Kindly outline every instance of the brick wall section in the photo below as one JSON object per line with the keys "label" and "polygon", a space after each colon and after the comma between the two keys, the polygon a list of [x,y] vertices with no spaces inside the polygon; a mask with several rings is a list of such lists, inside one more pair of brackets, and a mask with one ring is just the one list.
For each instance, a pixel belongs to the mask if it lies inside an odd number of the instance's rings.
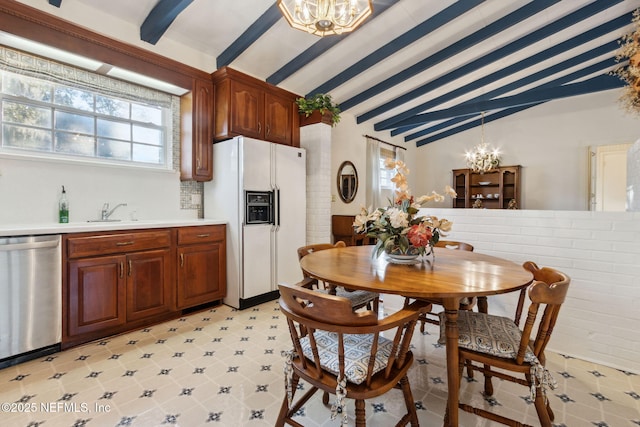
{"label": "brick wall section", "polygon": [[331,190],[332,186],[331,173],[331,126],[321,123],[301,127],[300,132],[301,147],[306,149],[306,190],[306,204],[307,208],[306,237],[307,244],[331,242]]}
{"label": "brick wall section", "polygon": [[[474,245],[475,251],[508,259],[520,264],[530,259],[539,265],[557,268],[570,276],[572,281],[566,302],[563,306],[549,346],[550,350],[624,370],[640,373],[640,266],[640,212],[528,211],[453,209],[436,209],[428,208],[421,213],[446,218],[455,223],[448,239],[465,241]],[[489,309],[491,313],[513,316],[516,295],[490,296]]]}
{"label": "brick wall section", "polygon": [[627,156],[627,205],[631,211],[640,211],[640,140],[637,140],[628,151]]}

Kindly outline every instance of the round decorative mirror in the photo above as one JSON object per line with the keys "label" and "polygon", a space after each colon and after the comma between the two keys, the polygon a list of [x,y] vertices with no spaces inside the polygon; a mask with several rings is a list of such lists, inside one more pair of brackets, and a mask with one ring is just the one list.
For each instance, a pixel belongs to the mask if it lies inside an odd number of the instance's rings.
{"label": "round decorative mirror", "polygon": [[339,167],[337,175],[337,181],[338,193],[342,201],[346,203],[349,203],[353,201],[357,192],[358,186],[358,178],[356,169],[352,162],[348,161],[344,161]]}

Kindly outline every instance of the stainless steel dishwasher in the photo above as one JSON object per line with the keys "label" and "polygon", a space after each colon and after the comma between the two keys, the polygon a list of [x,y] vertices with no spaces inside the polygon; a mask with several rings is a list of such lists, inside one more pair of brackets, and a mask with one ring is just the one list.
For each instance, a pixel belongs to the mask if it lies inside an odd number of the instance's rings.
{"label": "stainless steel dishwasher", "polygon": [[61,339],[62,308],[61,285],[61,237],[56,235],[0,237],[0,369],[59,350]]}

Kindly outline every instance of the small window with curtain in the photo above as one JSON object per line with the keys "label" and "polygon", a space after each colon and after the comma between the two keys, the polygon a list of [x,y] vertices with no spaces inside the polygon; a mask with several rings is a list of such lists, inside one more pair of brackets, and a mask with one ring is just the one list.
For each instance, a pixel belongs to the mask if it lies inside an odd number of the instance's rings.
{"label": "small window with curtain", "polygon": [[381,144],[380,151],[380,156],[379,160],[380,168],[380,189],[392,191],[394,189],[394,185],[391,180],[394,175],[394,170],[388,169],[384,166],[387,159],[391,160],[395,160],[395,150],[384,147]]}

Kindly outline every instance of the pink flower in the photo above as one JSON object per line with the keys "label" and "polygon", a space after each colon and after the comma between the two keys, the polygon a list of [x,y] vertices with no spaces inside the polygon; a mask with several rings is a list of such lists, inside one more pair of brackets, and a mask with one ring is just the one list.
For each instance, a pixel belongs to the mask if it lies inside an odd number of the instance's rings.
{"label": "pink flower", "polygon": [[433,236],[432,230],[427,226],[421,223],[410,227],[407,233],[407,237],[412,245],[418,247],[426,247]]}

